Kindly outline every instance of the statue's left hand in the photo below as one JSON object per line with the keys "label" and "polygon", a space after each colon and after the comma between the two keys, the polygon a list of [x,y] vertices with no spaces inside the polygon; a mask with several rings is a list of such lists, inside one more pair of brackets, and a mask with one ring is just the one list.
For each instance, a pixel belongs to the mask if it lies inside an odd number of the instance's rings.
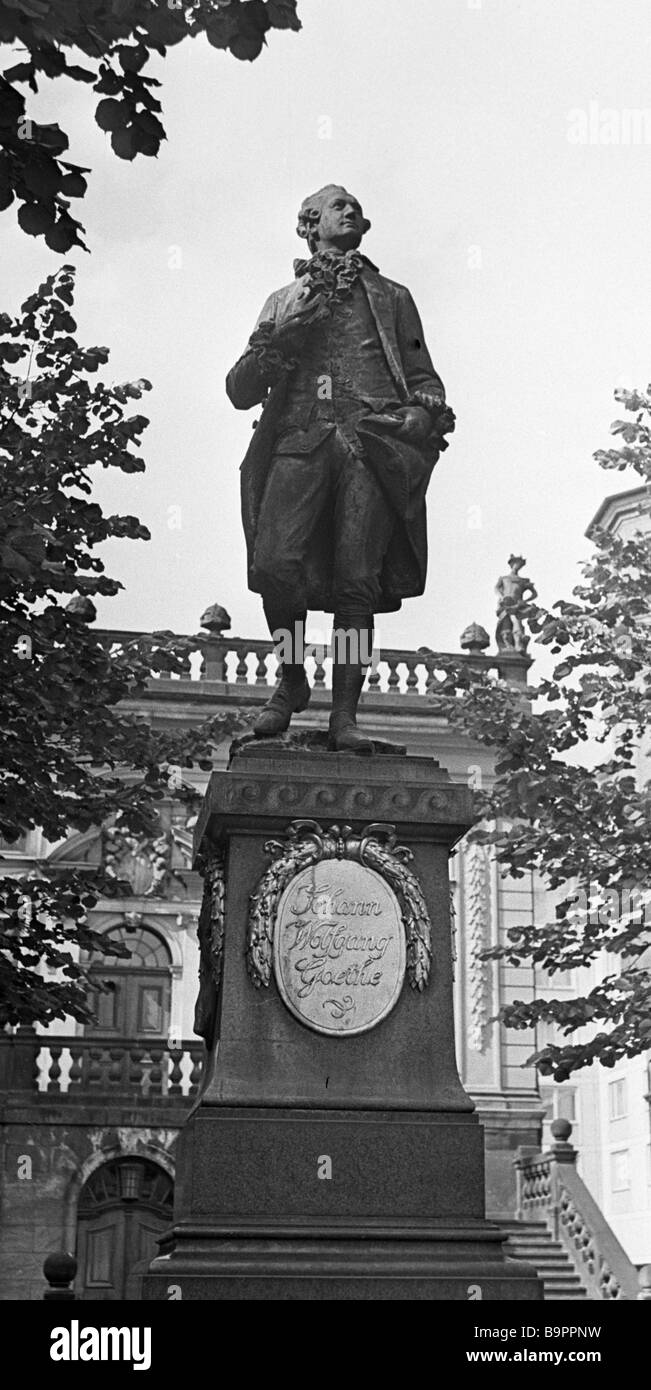
{"label": "statue's left hand", "polygon": [[397,436],[417,442],[424,441],[430,433],[432,425],[430,415],[424,407],[418,406],[404,406],[394,411],[395,415],[400,417],[401,421],[396,431]]}

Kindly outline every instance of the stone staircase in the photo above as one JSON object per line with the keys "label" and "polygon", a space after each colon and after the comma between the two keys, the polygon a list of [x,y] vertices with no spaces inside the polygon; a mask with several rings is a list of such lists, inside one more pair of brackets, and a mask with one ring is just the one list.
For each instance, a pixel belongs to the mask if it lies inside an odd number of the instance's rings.
{"label": "stone staircase", "polygon": [[577,1151],[570,1142],[571,1122],[558,1118],[551,1125],[552,1144],[545,1152],[520,1148],[515,1163],[518,1188],[516,1220],[503,1224],[507,1242],[506,1250],[515,1258],[528,1261],[535,1267],[543,1283],[545,1301],[588,1300],[592,1301],[631,1300],[647,1297],[646,1267],[640,1284],[637,1272],[576,1169]]}
{"label": "stone staircase", "polygon": [[534,1267],[543,1283],[545,1301],[587,1300],[595,1298],[586,1289],[567,1251],[558,1240],[554,1239],[547,1226],[543,1222],[522,1221],[500,1224],[508,1240],[505,1250],[508,1256],[525,1261]]}

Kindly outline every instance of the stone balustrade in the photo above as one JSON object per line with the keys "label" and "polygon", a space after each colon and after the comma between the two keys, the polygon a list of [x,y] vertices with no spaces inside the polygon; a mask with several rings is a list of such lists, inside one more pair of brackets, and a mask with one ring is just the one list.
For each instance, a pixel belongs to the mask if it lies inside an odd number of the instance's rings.
{"label": "stone balustrade", "polygon": [[[266,699],[276,679],[277,664],[272,641],[263,639],[248,639],[203,633],[195,639],[198,650],[189,656],[184,675],[170,675],[152,670],[152,680],[158,696],[164,693],[164,688],[190,682],[211,682],[211,691],[255,703],[257,699]],[[364,700],[378,696],[398,698],[426,698],[435,691],[442,674],[442,663],[452,661],[495,673],[512,684],[525,686],[531,659],[526,654],[513,651],[451,653],[381,647],[375,650],[365,689]],[[332,661],[325,644],[307,643],[306,667],[316,700],[330,688]],[[96,634],[106,646],[114,646],[147,636],[139,631],[98,629]]]}
{"label": "stone balustrade", "polygon": [[521,1148],[515,1162],[518,1188],[517,1219],[524,1221],[543,1221],[568,1253],[577,1272],[592,1298],[599,1300],[631,1300],[648,1295],[639,1292],[637,1273],[576,1169],[577,1151],[569,1141],[573,1128],[569,1121],[558,1119],[551,1124],[553,1143],[550,1150],[541,1153]]}
{"label": "stone balustrade", "polygon": [[189,1099],[197,1094],[205,1051],[199,1039],[179,1041],[178,1045],[166,1040],[148,1041],[126,1039],[106,1041],[90,1037],[45,1037],[32,1034],[29,1042],[23,1040],[21,1076],[11,1075],[13,1038],[0,1039],[0,1090],[3,1074],[7,1073],[8,1089],[28,1090],[41,1096],[84,1100],[119,1098],[162,1100]]}

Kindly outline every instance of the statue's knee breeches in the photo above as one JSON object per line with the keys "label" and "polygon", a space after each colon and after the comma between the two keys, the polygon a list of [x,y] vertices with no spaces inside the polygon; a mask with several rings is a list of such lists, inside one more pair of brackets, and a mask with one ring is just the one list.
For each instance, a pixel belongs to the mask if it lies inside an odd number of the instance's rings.
{"label": "statue's knee breeches", "polygon": [[314,530],[327,499],[328,489],[327,459],[319,451],[309,455],[277,456],[272,462],[258,522],[254,559],[256,581],[262,593],[270,595],[274,600],[290,604],[296,612],[305,607],[306,561],[310,551]]}
{"label": "statue's knee breeches", "polygon": [[335,508],[335,537],[333,575],[333,596],[335,608],[372,613],[376,612],[380,604],[382,568],[395,523],[395,518],[369,466],[360,459],[354,459],[342,470],[338,480]]}

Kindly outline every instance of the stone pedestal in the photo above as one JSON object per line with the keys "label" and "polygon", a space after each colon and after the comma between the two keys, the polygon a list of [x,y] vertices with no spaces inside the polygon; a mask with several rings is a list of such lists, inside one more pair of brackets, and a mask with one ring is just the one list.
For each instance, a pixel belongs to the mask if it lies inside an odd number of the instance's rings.
{"label": "stone pedestal", "polygon": [[[431,759],[377,754],[373,759],[252,744],[241,749],[228,772],[213,774],[197,832],[197,859],[212,887],[212,904],[203,909],[204,968],[202,1016],[214,1032],[202,1094],[180,1138],[174,1224],[144,1282],[145,1299],[208,1299],[536,1299],[543,1296],[532,1269],[504,1258],[500,1231],[485,1220],[482,1131],[456,1070],[452,1014],[452,970],[447,859],[451,847],[470,825],[470,796]],[[369,999],[380,1002],[388,975],[406,967],[403,987],[386,994],[389,1011],[375,1026],[367,1026]],[[358,864],[359,890],[342,897],[343,862]],[[294,997],[286,999],[279,952],[282,932],[289,947],[284,973]],[[382,893],[390,895],[404,940],[397,941]],[[300,1019],[308,1005],[321,1026],[339,1031],[320,1032]],[[219,991],[204,978],[208,959]]]}

